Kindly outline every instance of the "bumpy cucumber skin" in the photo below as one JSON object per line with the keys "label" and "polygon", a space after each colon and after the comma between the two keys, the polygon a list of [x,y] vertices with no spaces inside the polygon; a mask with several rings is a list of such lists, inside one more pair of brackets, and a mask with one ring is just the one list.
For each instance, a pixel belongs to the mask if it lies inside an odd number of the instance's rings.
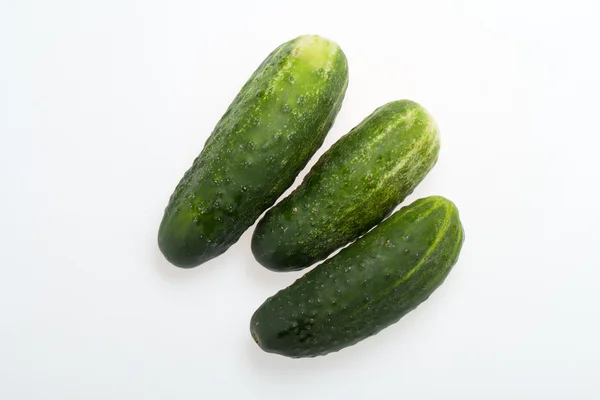
{"label": "bumpy cucumber skin", "polygon": [[348,82],[347,58],[337,44],[321,37],[304,35],[283,44],[269,55],[248,80],[216,126],[200,154],[178,184],[167,205],[158,233],[159,247],[166,259],[178,267],[189,268],[199,265],[221,254],[234,244],[248,227],[289,187],[317,149],[321,146],[340,109]]}
{"label": "bumpy cucumber skin", "polygon": [[331,147],[313,167],[301,185],[291,194],[267,212],[257,226],[252,239],[252,251],[257,261],[267,268],[276,271],[287,271],[303,269],[320,260],[360,236],[385,218],[410,194],[437,162],[440,144],[438,129],[434,120],[422,106],[409,100],[393,101],[380,107]]}
{"label": "bumpy cucumber skin", "polygon": [[264,302],[252,316],[250,327],[253,338],[264,351],[294,358],[324,355],[347,347],[377,333],[397,321],[424,301],[441,285],[457,261],[464,239],[464,233],[457,209],[453,203],[443,197],[433,196],[419,200],[403,208],[352,244]]}

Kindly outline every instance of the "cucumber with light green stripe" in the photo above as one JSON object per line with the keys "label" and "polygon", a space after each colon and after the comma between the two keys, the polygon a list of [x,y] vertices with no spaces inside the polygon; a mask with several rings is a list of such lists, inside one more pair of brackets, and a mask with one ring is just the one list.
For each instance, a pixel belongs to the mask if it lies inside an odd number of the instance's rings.
{"label": "cucumber with light green stripe", "polygon": [[237,241],[242,234],[293,183],[295,178],[323,142],[341,106],[348,82],[347,58],[337,44],[319,36],[305,35],[282,44],[266,58],[245,84],[217,124],[201,152],[176,187],[165,210],[158,234],[158,245],[164,256],[174,265],[186,268],[195,267],[221,254]]}
{"label": "cucumber with light green stripe", "polygon": [[393,324],[428,298],[444,281],[457,261],[464,239],[464,233],[457,207],[450,201],[438,195],[418,200],[408,206],[402,208],[355,242],[264,302],[252,316],[250,327],[253,338],[264,351],[295,358],[324,355],[351,346]]}
{"label": "cucumber with light green stripe", "polygon": [[308,174],[302,184],[290,195],[270,210],[259,223],[252,238],[252,250],[256,260],[269,269],[276,271],[299,270],[325,258],[337,249],[356,239],[381,221],[414,190],[437,162],[440,144],[437,125],[429,113],[421,105],[409,100],[401,100],[388,103],[380,107],[325,152]]}

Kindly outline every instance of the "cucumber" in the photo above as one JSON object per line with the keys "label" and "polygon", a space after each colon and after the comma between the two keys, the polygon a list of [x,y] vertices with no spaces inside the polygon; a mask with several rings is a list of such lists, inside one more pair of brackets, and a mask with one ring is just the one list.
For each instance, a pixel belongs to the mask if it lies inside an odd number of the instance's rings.
{"label": "cucumber", "polygon": [[360,236],[385,218],[410,194],[437,162],[440,142],[436,123],[426,110],[417,103],[407,100],[391,102],[380,107],[331,147],[314,166],[299,187],[290,195],[268,211],[256,227],[252,240],[252,251],[257,261],[267,268],[276,271],[299,270],[325,258],[334,251]]}
{"label": "cucumber", "polygon": [[225,252],[292,183],[314,153],[322,144],[341,106],[348,82],[348,69],[345,55],[336,43],[315,35],[304,35],[281,45],[266,58],[243,87],[217,124],[200,154],[178,184],[167,205],[158,233],[158,245],[166,259],[178,267],[189,268],[197,266]]}
{"label": "cucumber", "polygon": [[404,207],[352,244],[264,302],[252,316],[250,327],[253,338],[264,351],[295,358],[325,355],[355,344],[391,325],[428,298],[443,282],[457,261],[464,239],[464,233],[457,208],[451,201],[439,196],[433,196],[418,200],[408,206]]}

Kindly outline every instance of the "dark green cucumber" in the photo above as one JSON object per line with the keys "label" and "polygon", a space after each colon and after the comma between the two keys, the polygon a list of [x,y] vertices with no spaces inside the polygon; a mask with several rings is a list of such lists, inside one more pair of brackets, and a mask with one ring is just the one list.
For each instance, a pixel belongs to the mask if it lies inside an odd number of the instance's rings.
{"label": "dark green cucumber", "polygon": [[377,333],[397,321],[424,301],[442,284],[456,262],[464,240],[464,233],[457,209],[453,203],[442,197],[434,196],[419,200],[401,209],[355,242],[264,302],[253,315],[250,326],[251,333],[254,339],[263,350],[295,358],[323,355],[345,348]]}
{"label": "dark green cucumber", "polygon": [[313,167],[303,182],[294,192],[271,209],[259,223],[252,238],[252,250],[255,257],[263,266],[276,271],[286,271],[302,269],[326,257],[334,251],[355,239],[384,219],[420,183],[437,161],[439,149],[439,138],[437,126],[432,118],[423,107],[409,100],[390,102],[376,110],[330,148]]}
{"label": "dark green cucumber", "polygon": [[347,59],[337,44],[321,37],[305,35],[282,44],[269,55],[248,80],[216,126],[205,144],[204,148],[177,186],[166,208],[158,233],[158,244],[165,257],[174,265],[187,268],[196,266],[221,254],[237,241],[242,234],[293,182],[295,178],[322,143],[341,106],[348,82]]}

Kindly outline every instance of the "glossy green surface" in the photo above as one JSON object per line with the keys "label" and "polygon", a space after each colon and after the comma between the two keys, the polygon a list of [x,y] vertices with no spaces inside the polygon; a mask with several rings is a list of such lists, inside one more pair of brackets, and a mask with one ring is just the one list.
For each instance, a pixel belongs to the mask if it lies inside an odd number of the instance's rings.
{"label": "glossy green surface", "polygon": [[246,83],[216,126],[200,154],[178,184],[168,203],[159,229],[158,244],[165,257],[174,265],[187,268],[194,267],[221,254],[237,241],[244,231],[288,188],[316,150],[320,147],[340,108],[348,82],[347,60],[337,44],[317,36],[302,36],[281,45],[267,57]]}
{"label": "glossy green surface", "polygon": [[401,209],[355,242],[264,302],[252,316],[250,328],[253,337],[262,350],[290,357],[310,357],[327,354],[345,348],[373,335],[397,321],[424,301],[441,285],[457,261],[464,239],[464,233],[457,209],[453,203],[442,197],[434,196],[419,200]]}
{"label": "glossy green surface", "polygon": [[302,269],[326,257],[334,251],[360,236],[388,216],[399,203],[412,192],[437,162],[439,147],[439,134],[434,120],[423,107],[409,100],[389,102],[375,111],[329,149],[313,167],[303,182],[293,193],[269,210],[257,226],[252,239],[252,250],[256,260],[271,270],[286,271]]}

